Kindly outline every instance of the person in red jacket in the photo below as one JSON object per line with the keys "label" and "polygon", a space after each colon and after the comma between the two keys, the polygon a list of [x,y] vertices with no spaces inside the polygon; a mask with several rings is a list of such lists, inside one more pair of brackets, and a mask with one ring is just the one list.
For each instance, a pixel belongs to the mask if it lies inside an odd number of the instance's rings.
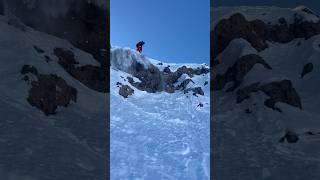
{"label": "person in red jacket", "polygon": [[142,52],[143,46],[145,43],[144,41],[141,41],[137,43],[136,45],[136,49],[140,54]]}

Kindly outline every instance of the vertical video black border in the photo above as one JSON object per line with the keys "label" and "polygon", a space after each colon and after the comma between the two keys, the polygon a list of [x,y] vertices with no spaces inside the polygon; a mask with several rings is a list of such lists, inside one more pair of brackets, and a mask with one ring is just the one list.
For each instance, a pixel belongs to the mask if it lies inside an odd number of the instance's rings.
{"label": "vertical video black border", "polygon": [[213,82],[214,75],[213,64],[214,66],[213,49],[213,31],[211,28],[211,22],[213,22],[213,15],[212,11],[213,5],[213,0],[210,0],[210,11],[209,9],[210,17],[210,27],[209,25],[210,31],[210,79],[210,179],[215,180],[216,180],[216,169],[217,164],[215,154],[216,156],[215,149],[217,146],[217,122],[214,116],[214,109],[215,111],[214,104],[215,106],[214,99],[214,90],[213,92],[214,80]]}

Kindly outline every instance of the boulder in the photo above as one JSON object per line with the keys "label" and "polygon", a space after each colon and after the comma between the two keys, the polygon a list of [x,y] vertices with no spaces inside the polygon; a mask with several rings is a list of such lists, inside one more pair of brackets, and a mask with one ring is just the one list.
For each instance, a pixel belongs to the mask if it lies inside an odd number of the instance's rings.
{"label": "boulder", "polygon": [[295,107],[302,109],[302,106],[301,101],[299,95],[295,89],[294,88],[290,80],[283,80],[281,81],[277,81],[266,84],[261,86],[260,88],[264,93],[270,97],[270,98],[265,101],[265,105],[270,108],[275,108],[275,104],[278,102],[282,102]]}
{"label": "boulder", "polygon": [[127,97],[130,96],[135,93],[134,92],[134,91],[130,86],[126,85],[122,85],[119,90],[119,94],[125,98],[129,98]]}
{"label": "boulder", "polygon": [[312,72],[312,71],[314,67],[312,63],[308,63],[304,65],[301,75],[301,79],[302,78],[307,74],[311,72]]}
{"label": "boulder", "polygon": [[77,90],[71,86],[66,83],[62,78],[52,74],[46,75],[41,73],[38,77],[38,81],[31,81],[32,88],[29,90],[29,94],[27,100],[31,105],[36,107],[42,111],[47,115],[51,115],[56,113],[56,109],[60,106],[67,107],[71,101],[76,102],[77,98]]}
{"label": "boulder", "polygon": [[30,74],[38,75],[38,71],[34,66],[30,65],[24,65],[21,70],[20,73],[23,74],[32,73]]}
{"label": "boulder", "polygon": [[249,54],[239,58],[234,64],[233,66],[229,67],[225,73],[226,74],[219,74],[215,76],[213,80],[213,84],[216,85],[212,88],[215,90],[220,90],[224,88],[227,83],[232,82],[233,82],[233,86],[228,89],[227,88],[227,92],[233,91],[237,88],[239,87],[247,73],[257,64],[260,64],[264,66],[264,68],[271,70],[272,68],[267,64],[265,60],[262,59],[259,55],[253,54]]}
{"label": "boulder", "polygon": [[108,92],[109,83],[107,78],[109,77],[105,73],[104,67],[100,67],[91,65],[85,65],[78,67],[74,66],[80,63],[76,61],[74,54],[71,50],[67,50],[62,48],[55,48],[54,50],[54,54],[59,58],[58,63],[71,75],[85,85],[91,89],[101,92]]}

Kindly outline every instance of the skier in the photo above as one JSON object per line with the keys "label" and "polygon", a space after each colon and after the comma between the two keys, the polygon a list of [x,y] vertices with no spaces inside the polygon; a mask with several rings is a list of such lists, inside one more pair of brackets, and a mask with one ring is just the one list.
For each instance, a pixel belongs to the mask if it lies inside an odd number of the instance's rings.
{"label": "skier", "polygon": [[140,54],[142,51],[143,45],[146,43],[143,41],[141,41],[137,43],[136,45],[136,49]]}

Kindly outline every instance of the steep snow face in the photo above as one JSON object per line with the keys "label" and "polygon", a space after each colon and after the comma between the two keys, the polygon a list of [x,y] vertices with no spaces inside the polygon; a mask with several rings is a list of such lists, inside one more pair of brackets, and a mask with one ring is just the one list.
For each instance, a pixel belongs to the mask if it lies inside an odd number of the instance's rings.
{"label": "steep snow face", "polygon": [[[98,180],[106,178],[106,146],[104,143],[107,136],[105,129],[106,124],[105,120],[108,114],[106,101],[108,100],[106,94],[99,93],[88,88],[70,75],[64,69],[58,62],[58,58],[54,54],[54,47],[60,47],[72,51],[80,65],[98,65],[97,61],[89,54],[76,48],[66,41],[40,32],[35,31],[31,28],[24,25],[18,21],[6,17],[0,16],[0,92],[1,136],[0,144],[1,150],[0,157],[1,161],[0,177],[5,177],[23,179],[47,180],[52,179],[79,179]],[[27,75],[30,79],[23,81],[24,76],[20,72],[24,65],[31,65],[35,67],[39,74],[53,74],[65,80],[67,84],[73,87],[77,90],[77,102],[72,102],[66,107],[58,107],[55,115],[49,116],[45,116],[43,112],[29,104],[27,100],[29,91],[32,85],[37,81],[36,77],[29,73]],[[51,89],[55,89],[60,90],[56,86]]]}
{"label": "steep snow face", "polygon": [[[232,83],[227,83],[225,88],[214,91],[213,102],[215,106],[213,118],[217,125],[214,140],[215,153],[213,155],[216,159],[216,179],[238,179],[238,177],[249,180],[264,179],[280,180],[285,179],[309,179],[316,180],[319,176],[319,166],[320,156],[319,152],[320,132],[319,114],[320,68],[320,35],[315,35],[307,39],[302,38],[294,39],[287,43],[276,43],[268,42],[268,48],[257,53],[245,39],[233,39],[226,49],[218,56],[221,63],[215,66],[212,72],[216,72],[214,77],[215,81],[218,76],[225,74],[228,70],[236,75],[235,82],[240,86],[230,92],[226,92]],[[242,7],[238,8],[219,8],[212,13],[213,17],[218,17],[227,10],[231,12],[241,11],[247,18],[273,21],[274,17],[278,19],[282,17],[289,18],[293,13],[300,12],[301,8],[292,9],[283,9],[272,7]],[[229,69],[235,64],[240,62],[240,58],[249,54],[254,54],[260,56],[272,69],[265,68],[262,64],[256,64],[245,74],[248,62],[242,62],[243,68],[239,66],[234,69]],[[289,79],[301,102],[302,108],[296,107],[285,101],[275,103],[275,107],[271,108],[269,99],[277,99],[297,100],[289,87],[281,90],[280,85],[274,83]],[[249,92],[243,101],[238,101],[243,92]],[[211,86],[217,86],[221,83],[217,81]],[[256,86],[249,86],[255,83],[261,83]],[[272,85],[265,88],[267,84]],[[287,97],[282,97],[285,93]],[[295,143],[294,138],[298,138]]]}
{"label": "steep snow face", "polygon": [[[128,82],[127,77],[133,77],[113,66],[110,69],[111,72],[110,91],[111,143],[111,179],[142,179],[146,180],[153,179],[180,179],[191,180],[198,179],[209,180],[210,164],[209,125],[210,113],[210,102],[209,74],[190,77],[184,74],[180,78],[177,83],[190,78],[195,83],[189,83],[190,87],[198,86],[202,88],[204,92],[204,96],[194,96],[191,92],[184,94],[183,91],[177,91],[173,93],[160,92],[156,93],[148,93],[137,89]],[[133,50],[117,48],[112,50],[111,54],[115,52],[117,56],[123,57],[123,61],[128,62],[132,61],[132,57],[137,58],[148,64],[152,64],[160,69],[169,65],[172,71],[186,64],[169,64],[138,55]],[[127,85],[135,91],[129,98],[125,98],[119,95],[119,87]],[[186,65],[193,68],[202,67],[198,63]]]}

